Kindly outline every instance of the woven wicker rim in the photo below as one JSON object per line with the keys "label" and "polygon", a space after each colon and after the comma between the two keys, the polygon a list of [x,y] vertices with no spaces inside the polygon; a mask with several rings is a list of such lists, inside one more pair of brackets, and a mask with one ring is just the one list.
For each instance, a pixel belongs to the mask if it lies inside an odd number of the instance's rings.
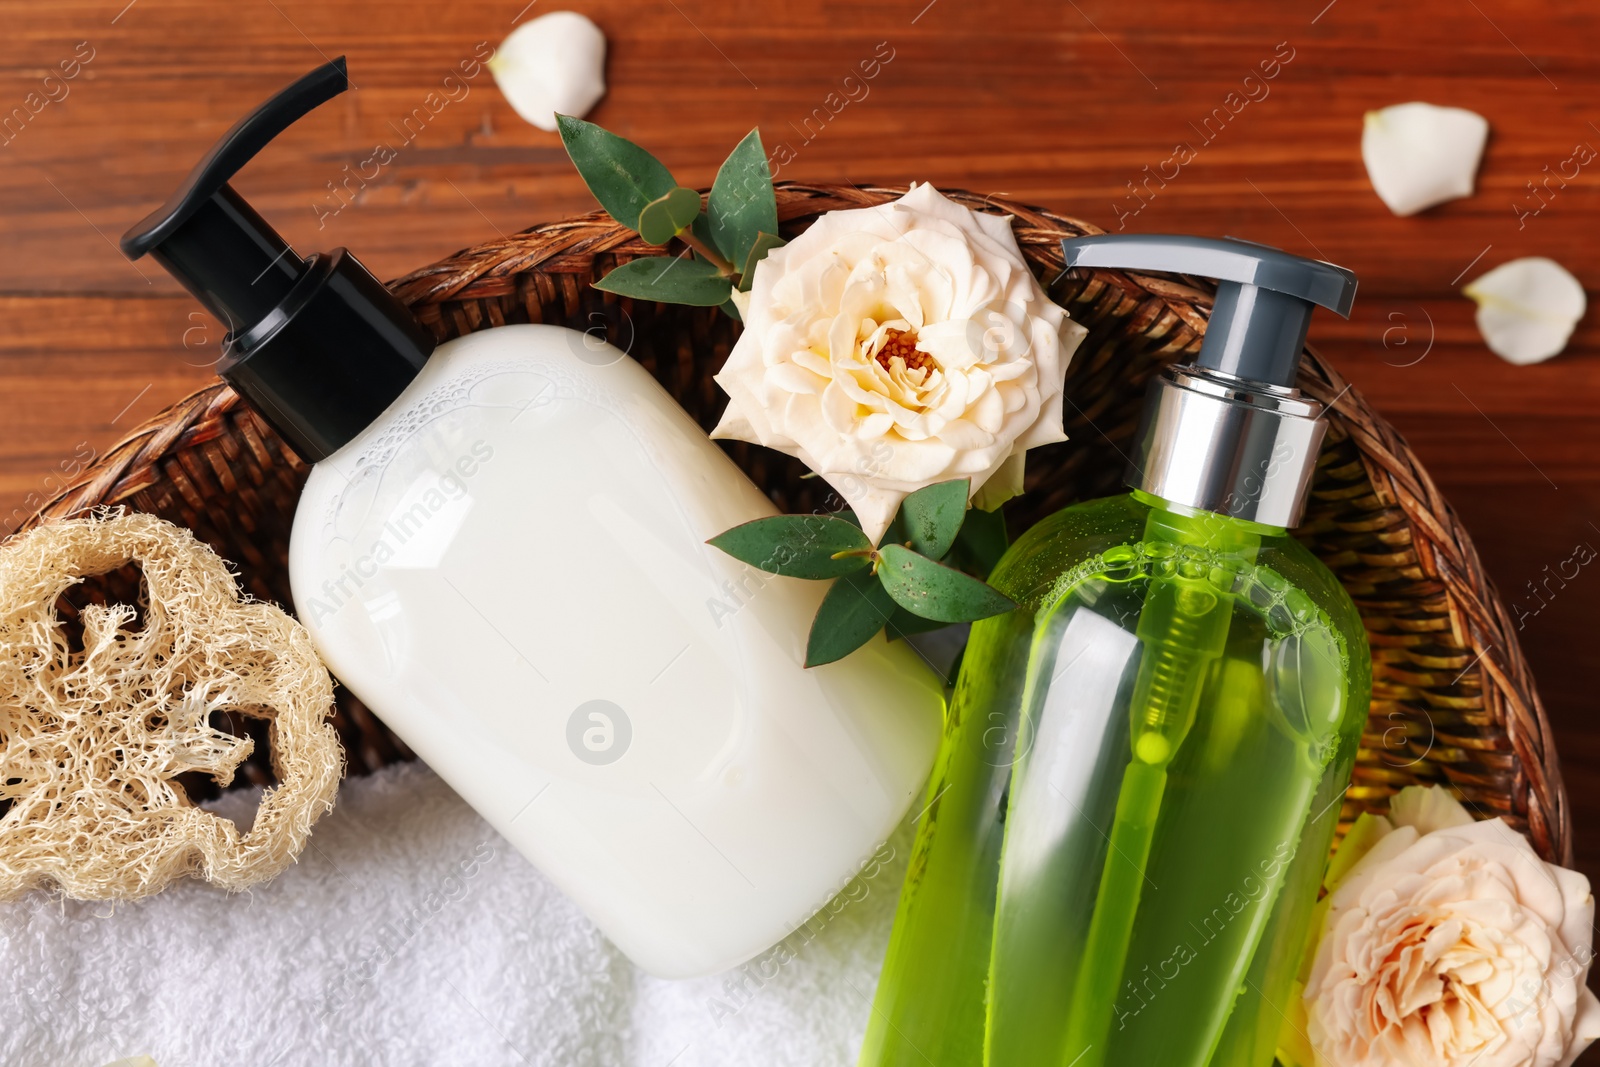
{"label": "woven wicker rim", "polygon": [[[1501,815],[1527,834],[1543,857],[1571,865],[1570,818],[1551,732],[1513,623],[1457,516],[1400,435],[1322,358],[1308,347],[1302,363],[1301,387],[1329,407],[1330,429],[1307,521],[1297,533],[1343,580],[1363,610],[1374,652],[1374,701],[1342,823],[1362,810],[1382,810],[1396,788],[1416,782],[1446,782],[1481,816]],[[951,198],[978,210],[1012,214],[1018,243],[1053,296],[1092,330],[1068,373],[1069,429],[1074,441],[1042,461],[1030,453],[1028,495],[1011,505],[1016,529],[1078,498],[1117,490],[1090,457],[1131,437],[1144,381],[1163,364],[1194,355],[1209,315],[1212,291],[1203,279],[1109,271],[1061,271],[1060,238],[1102,232],[1083,221],[1004,201],[953,191]],[[391,286],[441,339],[515,321],[558,322],[584,329],[628,319],[671,323],[677,332],[647,364],[701,421],[722,404],[708,376],[726,355],[730,337],[715,315],[637,305],[591,289],[590,282],[625,260],[661,253],[598,211],[469,248],[400,279]],[[249,537],[252,516],[291,506],[306,467],[220,382],[188,396],[133,431],[37,510],[24,527],[117,503],[199,523],[226,497],[247,529],[228,544],[243,577],[285,551],[286,544],[259,545]],[[783,183],[778,190],[780,219],[788,236],[825,211],[880,205],[903,194],[902,188]],[[354,736],[377,738],[351,761],[355,771],[410,756],[400,744],[380,741],[387,732],[357,704]],[[732,448],[735,458],[782,503],[800,493],[778,483],[795,471],[756,450]]]}

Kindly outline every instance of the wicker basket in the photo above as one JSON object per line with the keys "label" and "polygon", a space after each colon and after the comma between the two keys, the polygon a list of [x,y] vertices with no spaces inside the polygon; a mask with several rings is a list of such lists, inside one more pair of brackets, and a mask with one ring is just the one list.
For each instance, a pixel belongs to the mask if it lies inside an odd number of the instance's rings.
{"label": "wicker basket", "polygon": [[[1400,436],[1320,357],[1308,350],[1302,363],[1301,387],[1330,407],[1330,423],[1306,520],[1297,533],[1341,579],[1362,611],[1375,660],[1369,724],[1343,815],[1345,825],[1362,809],[1382,810],[1393,791],[1411,783],[1446,782],[1482,817],[1503,816],[1524,831],[1545,858],[1571,864],[1569,814],[1550,730],[1511,622],[1458,519]],[[703,426],[711,428],[726,402],[712,380],[739,330],[720,310],[638,304],[591,288],[592,280],[628,259],[660,253],[597,212],[469,249],[397,281],[393,287],[441,340],[511,322],[543,322],[599,331],[649,369]],[[1090,331],[1067,373],[1068,442],[1029,454],[1026,494],[1007,507],[1013,533],[1073,501],[1119,492],[1124,453],[1136,429],[1147,380],[1163,364],[1193,356],[1205,329],[1212,293],[1201,280],[1103,271],[1061,272],[1059,239],[1098,231],[1088,224],[1018,205],[953,193],[973,209],[1013,213],[1020,245],[1053,297]],[[221,383],[189,396],[136,430],[40,509],[29,524],[118,503],[187,525],[236,566],[247,592],[288,605],[287,552],[291,521],[307,468]],[[785,512],[811,510],[825,489],[791,458],[736,443],[728,452]],[[881,204],[904,190],[784,184],[777,191],[782,229],[791,236],[824,211]],[[356,774],[412,755],[349,693],[341,693],[335,720]],[[77,590],[77,601],[138,596],[137,574],[119,573]],[[264,735],[241,778],[258,784],[272,780]],[[186,781],[194,795],[214,786]]]}

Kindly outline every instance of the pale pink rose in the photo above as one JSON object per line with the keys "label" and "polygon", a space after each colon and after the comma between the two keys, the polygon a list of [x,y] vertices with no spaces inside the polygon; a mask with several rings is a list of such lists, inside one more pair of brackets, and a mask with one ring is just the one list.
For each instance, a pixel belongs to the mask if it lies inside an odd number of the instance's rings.
{"label": "pale pink rose", "polygon": [[1585,985],[1592,954],[1593,899],[1585,876],[1541,861],[1527,841],[1500,819],[1477,823],[1442,789],[1412,787],[1395,798],[1389,819],[1379,818],[1362,837],[1371,848],[1336,880],[1305,992],[1308,1037],[1320,1067],[1567,1067],[1600,1033],[1600,1003]]}

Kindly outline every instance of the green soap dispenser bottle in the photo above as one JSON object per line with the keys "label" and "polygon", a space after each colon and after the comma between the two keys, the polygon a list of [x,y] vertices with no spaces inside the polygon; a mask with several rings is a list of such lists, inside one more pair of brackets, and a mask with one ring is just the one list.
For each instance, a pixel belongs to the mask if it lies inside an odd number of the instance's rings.
{"label": "green soap dispenser bottle", "polygon": [[1011,548],[989,579],[1023,606],[972,627],[860,1060],[862,1067],[1266,1067],[1271,1063],[1368,706],[1371,662],[1357,609],[1333,575],[1287,532],[1301,517],[1325,428],[1320,406],[1293,387],[1313,305],[1348,316],[1357,283],[1350,271],[1246,242],[1177,236],[1109,235],[1063,241],[1066,266],[1167,271],[1219,279],[1213,314],[1196,364],[1169,368],[1153,381],[1126,495],[1071,506],[1036,525]]}

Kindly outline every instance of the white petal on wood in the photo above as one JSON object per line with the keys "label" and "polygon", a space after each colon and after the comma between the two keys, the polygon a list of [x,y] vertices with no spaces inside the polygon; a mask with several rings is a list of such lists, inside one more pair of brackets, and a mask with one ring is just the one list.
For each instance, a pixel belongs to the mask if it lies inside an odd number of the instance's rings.
{"label": "white petal on wood", "polygon": [[1473,194],[1476,173],[1488,134],[1488,123],[1482,116],[1467,110],[1414,102],[1366,112],[1362,140],[1362,155],[1374,190],[1395,215],[1408,216],[1443,202]]}
{"label": "white petal on wood", "polygon": [[1522,365],[1540,362],[1561,352],[1586,310],[1586,297],[1581,283],[1561,265],[1543,256],[1512,260],[1479,277],[1462,291],[1477,304],[1476,323],[1489,348],[1509,362]]}
{"label": "white petal on wood", "polygon": [[513,30],[487,64],[506,99],[522,118],[543,130],[556,131],[556,113],[582,118],[605,94],[604,67],[606,40],[601,30],[587,17],[572,11],[557,11],[535,18]]}

